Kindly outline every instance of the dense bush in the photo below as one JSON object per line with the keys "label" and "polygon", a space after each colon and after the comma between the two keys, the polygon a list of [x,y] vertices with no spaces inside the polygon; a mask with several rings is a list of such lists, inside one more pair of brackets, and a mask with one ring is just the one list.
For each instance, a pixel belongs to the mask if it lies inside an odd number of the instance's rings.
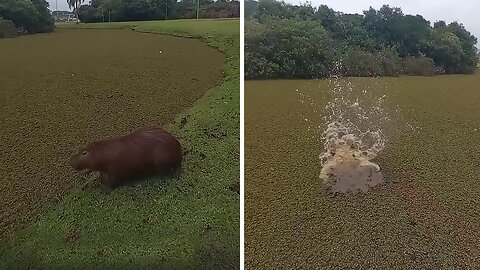
{"label": "dense bush", "polygon": [[394,49],[386,49],[376,52],[369,52],[354,48],[349,48],[341,57],[341,65],[339,75],[355,77],[378,76],[398,76],[401,72],[401,59]]}
{"label": "dense bush", "polygon": [[4,20],[0,18],[0,38],[6,38],[15,37],[17,34],[17,30],[13,22],[9,20]]}
{"label": "dense bush", "polygon": [[54,30],[54,21],[48,9],[48,3],[44,0],[0,0],[0,17],[12,21],[19,30],[21,32],[25,32],[30,34],[50,32]]}
{"label": "dense bush", "polygon": [[385,48],[372,52],[357,48],[346,48],[345,51],[338,47],[323,26],[312,21],[289,19],[282,19],[271,17],[263,17],[263,23],[247,20],[245,28],[245,78],[319,78],[334,75],[357,76],[397,76],[402,72],[401,59],[393,48]]}
{"label": "dense bush", "polygon": [[[476,45],[478,40],[460,24],[456,22],[448,24],[442,21],[436,22],[433,27],[420,15],[405,15],[400,8],[392,8],[386,5],[377,10],[371,8],[362,14],[346,14],[338,12],[324,5],[315,8],[308,4],[292,5],[272,0],[260,0],[259,2],[247,0],[245,4],[246,21],[245,34],[246,78],[294,78],[323,77],[334,73],[352,76],[395,76],[403,73],[415,75],[429,75],[435,73],[471,73],[475,71],[478,61]],[[333,63],[340,63],[338,70],[329,69]]]}
{"label": "dense bush", "polygon": [[245,44],[245,50],[247,53],[245,56],[245,77],[250,78],[259,77],[264,78],[268,77],[291,78],[314,78],[327,76],[331,73],[334,63],[334,58],[332,54],[332,41],[327,32],[322,26],[314,22],[272,18],[266,18],[263,24],[252,22],[248,23]]}
{"label": "dense bush", "polygon": [[404,74],[408,75],[431,76],[435,74],[435,64],[432,58],[424,57],[425,56],[413,57],[409,56],[404,58],[402,62],[403,72]]}
{"label": "dense bush", "polygon": [[267,28],[265,25],[254,22],[245,22],[245,35],[249,37],[249,38],[245,40],[245,67],[244,76],[247,78],[270,78],[278,76],[279,70],[279,66],[266,58],[269,53],[267,48],[263,44],[264,39]]}

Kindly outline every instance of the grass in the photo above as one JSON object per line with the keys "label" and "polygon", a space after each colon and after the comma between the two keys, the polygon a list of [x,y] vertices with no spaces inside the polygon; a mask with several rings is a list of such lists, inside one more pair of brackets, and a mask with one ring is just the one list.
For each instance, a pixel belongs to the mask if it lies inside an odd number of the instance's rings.
{"label": "grass", "polygon": [[[134,187],[123,187],[106,196],[96,188],[74,189],[56,205],[41,214],[37,220],[4,240],[0,248],[0,269],[22,269],[30,267],[41,269],[133,269],[239,269],[239,196],[230,190],[230,186],[239,180],[239,20],[191,20],[186,21],[113,23],[87,25],[77,24],[62,24],[58,28],[115,28],[134,27],[137,31],[187,36],[202,39],[225,54],[227,59],[222,80],[189,108],[177,115],[174,122],[167,125],[167,129],[180,136],[183,145],[187,150],[182,179],[176,182],[169,178],[151,179],[139,183]],[[158,103],[159,108],[165,105]]]}
{"label": "grass", "polygon": [[[245,239],[245,266],[254,269],[290,269],[294,268],[349,269],[476,269],[480,263],[480,216],[479,207],[480,177],[478,153],[480,149],[480,115],[476,108],[480,101],[480,93],[476,87],[480,82],[480,74],[460,75],[428,77],[370,78],[349,79],[358,93],[364,90],[377,96],[386,95],[385,109],[391,116],[384,129],[389,139],[388,145],[375,161],[380,165],[388,183],[365,194],[331,197],[326,194],[325,186],[319,176],[321,166],[318,156],[323,150],[321,138],[313,131],[325,129],[326,104],[333,98],[329,90],[333,87],[327,80],[307,81],[298,80],[250,81],[245,84]],[[312,97],[315,106],[298,101],[302,98],[295,90]]]}
{"label": "grass", "polygon": [[79,28],[84,29],[129,28],[137,28],[143,32],[153,32],[170,33],[183,35],[200,37],[204,38],[210,36],[221,34],[238,34],[239,30],[239,19],[190,19],[188,20],[149,21],[125,22],[99,23],[93,23],[89,24],[79,23],[63,23],[57,24],[57,28]]}

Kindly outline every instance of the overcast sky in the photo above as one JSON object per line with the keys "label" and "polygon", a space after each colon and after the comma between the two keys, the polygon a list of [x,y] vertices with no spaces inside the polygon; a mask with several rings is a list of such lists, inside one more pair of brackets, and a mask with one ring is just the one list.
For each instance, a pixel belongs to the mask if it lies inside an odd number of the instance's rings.
{"label": "overcast sky", "polygon": [[[383,4],[387,4],[393,7],[401,7],[404,14],[409,14],[414,15],[419,14],[432,23],[439,20],[443,20],[447,22],[457,21],[463,23],[467,30],[477,37],[480,42],[480,0],[392,0],[310,0],[312,6],[317,6],[324,4],[337,11],[348,13],[362,13],[363,10],[367,10],[371,6],[378,10]],[[285,2],[293,4],[305,3],[305,0],[285,0]]]}

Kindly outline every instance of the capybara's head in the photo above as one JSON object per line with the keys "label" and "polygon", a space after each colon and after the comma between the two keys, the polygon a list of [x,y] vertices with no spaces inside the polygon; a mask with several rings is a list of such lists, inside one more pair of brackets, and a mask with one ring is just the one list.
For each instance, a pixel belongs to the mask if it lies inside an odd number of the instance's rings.
{"label": "capybara's head", "polygon": [[92,160],[92,155],[91,150],[90,152],[88,148],[82,148],[75,154],[71,156],[70,160],[70,164],[74,169],[78,171],[87,170],[91,170],[92,166],[93,158]]}

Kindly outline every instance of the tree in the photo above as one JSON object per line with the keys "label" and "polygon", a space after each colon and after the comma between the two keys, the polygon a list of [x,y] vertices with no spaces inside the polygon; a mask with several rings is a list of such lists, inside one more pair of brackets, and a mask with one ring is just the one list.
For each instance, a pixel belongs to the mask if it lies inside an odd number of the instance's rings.
{"label": "tree", "polygon": [[39,13],[38,22],[38,32],[52,32],[54,29],[54,20],[50,13],[49,8],[48,10],[49,5],[47,1],[45,0],[32,0],[32,2],[35,7]]}
{"label": "tree", "polygon": [[54,21],[48,10],[48,3],[44,0],[2,0],[0,3],[0,17],[12,21],[19,30],[21,32],[25,32],[30,34],[44,32],[50,32],[54,30]]}
{"label": "tree", "polygon": [[238,17],[240,12],[240,3],[237,1],[233,1],[219,0],[217,1],[211,1],[210,3],[206,4],[203,5],[202,10],[203,18],[219,18]]}
{"label": "tree", "polygon": [[[149,20],[166,19],[168,13],[168,19],[185,18],[196,18],[198,0],[183,0],[179,2],[176,0],[92,0],[89,5],[82,5],[79,9],[79,17],[82,22],[91,22],[98,21],[108,14],[109,20],[114,21],[130,21]],[[236,0],[200,0],[200,9],[201,17],[208,18],[215,18],[236,17],[240,17],[240,2]]]}
{"label": "tree", "polygon": [[284,19],[292,19],[296,17],[295,12],[291,5],[284,2],[278,2],[274,0],[260,0],[257,7],[257,11],[255,15],[255,18],[261,21],[268,17],[276,17]]}
{"label": "tree", "polygon": [[477,43],[477,39],[466,30],[463,25],[454,22],[448,25],[446,25],[444,21],[435,22],[430,38],[425,41],[424,48],[426,55],[434,60],[436,65],[444,72],[449,73],[471,73],[475,71],[477,60],[475,55],[476,51],[475,44]]}
{"label": "tree", "polygon": [[430,29],[430,23],[420,15],[413,16],[411,15],[404,15],[400,8],[393,8],[387,5],[383,5],[378,11],[372,8],[364,12],[364,24],[367,31],[372,37],[376,39],[378,44],[385,46],[392,46],[396,48],[400,56],[404,57],[410,55],[416,56],[420,54],[421,48],[420,46],[422,39],[429,35]]}
{"label": "tree", "polygon": [[377,42],[370,35],[363,25],[363,16],[359,14],[341,14],[340,18],[344,26],[344,30],[340,38],[341,38],[342,43],[341,47],[345,47],[349,48],[351,47],[358,48],[364,51],[373,52],[379,49]]}
{"label": "tree", "polygon": [[78,17],[81,22],[89,23],[102,22],[103,20],[102,13],[100,9],[89,5],[82,5],[77,11]]}
{"label": "tree", "polygon": [[378,11],[372,8],[364,12],[364,25],[366,29],[371,36],[376,39],[377,43],[385,46],[400,47],[405,40],[407,31],[403,22],[404,15],[400,8],[392,8],[388,5],[384,5]]}
{"label": "tree", "polygon": [[435,29],[432,35],[432,39],[428,45],[427,56],[431,57],[435,62],[437,66],[441,68],[441,70],[447,73],[457,73],[459,69],[460,61],[461,61],[463,52],[459,38],[454,34],[448,31],[442,31],[439,29]]}
{"label": "tree", "polygon": [[313,15],[312,18],[317,21],[327,30],[339,36],[342,36],[344,28],[344,25],[340,18],[340,14],[336,12],[332,9],[325,5],[321,5]]}
{"label": "tree", "polygon": [[452,22],[447,26],[447,30],[454,34],[459,38],[463,53],[462,56],[462,64],[459,71],[461,73],[471,73],[475,71],[477,62],[476,52],[477,50],[475,46],[477,43],[477,38],[465,29],[464,25],[457,22]]}
{"label": "tree", "polygon": [[71,8],[73,7],[73,11],[76,13],[77,19],[78,21],[78,12],[77,12],[79,8],[85,1],[86,0],[67,0],[67,5],[68,3],[70,9]]}
{"label": "tree", "polygon": [[421,53],[421,44],[423,40],[429,36],[431,31],[430,26],[430,22],[426,20],[420,15],[413,16],[411,15],[406,15],[402,21],[403,35],[403,39],[401,45],[397,48],[400,56],[419,56]]}
{"label": "tree", "polygon": [[334,10],[325,5],[314,8],[309,4],[293,5],[273,0],[248,0],[245,7],[248,8],[245,38],[246,45],[245,50],[246,78],[304,78],[328,76],[331,72],[332,63],[341,63],[340,74],[355,76],[397,75],[402,72],[412,75],[430,75],[436,71],[436,73],[470,73],[475,71],[478,61],[477,39],[460,23],[454,22],[447,25],[444,21],[435,22],[433,27],[420,15],[405,15],[400,8],[384,5],[378,10],[371,8],[360,14],[345,14]]}
{"label": "tree", "polygon": [[90,3],[91,6],[95,8],[98,8],[102,5],[103,1],[101,0],[91,0]]}
{"label": "tree", "polygon": [[245,18],[252,17],[254,17],[257,11],[258,7],[258,2],[253,0],[246,0],[244,3],[244,14]]}
{"label": "tree", "polygon": [[477,68],[480,69],[480,51],[479,49],[477,56]]}

